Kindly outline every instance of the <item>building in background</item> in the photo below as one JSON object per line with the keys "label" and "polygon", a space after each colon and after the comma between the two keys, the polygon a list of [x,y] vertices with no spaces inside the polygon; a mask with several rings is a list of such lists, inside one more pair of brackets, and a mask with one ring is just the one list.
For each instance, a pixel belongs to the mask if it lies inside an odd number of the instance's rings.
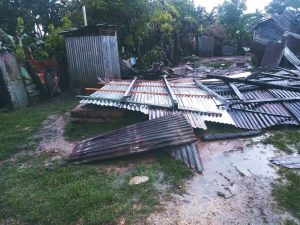
{"label": "building in background", "polygon": [[60,33],[65,36],[65,41],[67,53],[69,72],[69,76],[71,88],[77,88],[92,87],[96,85],[98,78],[104,79],[120,79],[120,70],[118,48],[116,26],[104,24],[100,24],[96,25],[90,25],[79,28],[73,28]]}

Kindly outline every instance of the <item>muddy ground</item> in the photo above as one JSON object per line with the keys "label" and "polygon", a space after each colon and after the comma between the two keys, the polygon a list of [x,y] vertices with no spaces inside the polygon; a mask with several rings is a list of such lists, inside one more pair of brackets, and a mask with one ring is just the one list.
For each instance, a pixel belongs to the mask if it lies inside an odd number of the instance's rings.
{"label": "muddy ground", "polygon": [[281,154],[280,152],[271,146],[262,145],[260,141],[266,137],[262,136],[258,138],[198,143],[205,170],[202,175],[196,175],[192,180],[187,182],[186,187],[186,194],[182,195],[173,195],[173,201],[164,203],[166,211],[152,215],[147,220],[148,224],[178,224],[183,225],[187,224],[216,225],[239,224],[249,224],[253,225],[266,224],[280,224],[286,219],[295,219],[290,214],[279,209],[271,194],[271,185],[277,177],[276,170],[278,169],[269,163],[269,159]]}
{"label": "muddy ground", "polygon": [[[255,225],[264,224],[280,224],[286,219],[292,219],[300,223],[297,219],[293,218],[290,214],[281,210],[271,196],[271,185],[277,177],[276,171],[278,168],[268,162],[273,157],[281,155],[279,151],[272,147],[261,144],[261,140],[266,137],[262,136],[255,138],[208,142],[198,142],[199,147],[205,170],[202,174],[195,174],[194,178],[186,182],[184,195],[174,194],[172,200],[161,202],[165,210],[152,215],[140,224],[174,225],[175,224],[182,225],[191,224],[208,225],[247,224]],[[52,115],[43,123],[43,129],[36,135],[40,138],[39,151],[57,153],[63,157],[70,153],[75,143],[66,140],[63,136],[64,127],[69,119],[68,115]],[[54,156],[53,160],[58,158]]]}

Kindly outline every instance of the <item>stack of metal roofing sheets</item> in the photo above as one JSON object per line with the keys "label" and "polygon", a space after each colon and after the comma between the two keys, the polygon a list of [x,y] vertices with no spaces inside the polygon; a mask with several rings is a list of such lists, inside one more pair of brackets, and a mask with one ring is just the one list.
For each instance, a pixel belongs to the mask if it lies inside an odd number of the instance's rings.
{"label": "stack of metal roofing sheets", "polygon": [[73,152],[69,157],[67,161],[85,163],[105,159],[134,154],[157,149],[168,149],[175,158],[181,161],[190,167],[200,172],[203,169],[196,143],[196,139],[192,128],[182,114],[176,114],[170,116],[164,117],[149,121],[139,123],[91,138],[85,140],[77,144],[74,148]]}
{"label": "stack of metal roofing sheets", "polygon": [[234,122],[227,111],[219,106],[221,103],[217,100],[209,95],[198,87],[193,83],[184,83],[169,82],[172,89],[177,99],[178,105],[177,109],[173,109],[172,100],[167,89],[162,81],[140,81],[134,85],[131,91],[131,95],[126,101],[122,102],[123,96],[132,81],[112,81],[99,90],[92,94],[89,98],[81,100],[80,103],[101,105],[102,106],[108,106],[122,108],[135,111],[139,111],[145,114],[149,114],[149,118],[153,119],[156,118],[178,112],[183,112],[187,119],[194,128],[206,129],[204,121],[207,121],[226,124],[234,125]]}
{"label": "stack of metal roofing sheets", "polygon": [[[300,110],[300,101],[284,101],[283,99],[300,98],[300,92],[291,91],[275,89],[268,89],[246,84],[234,83],[238,88],[244,100],[240,100],[238,97],[228,84],[222,83],[218,86],[208,85],[208,87],[222,95],[225,98],[231,103],[239,103],[231,106],[228,110],[237,127],[247,129],[260,129],[278,125],[299,125],[300,117],[299,108]],[[253,80],[262,81],[268,83],[288,85],[289,81],[289,76],[285,79],[278,79],[275,73],[273,78],[271,74],[269,79],[263,75],[259,78],[259,72]],[[274,99],[274,102],[263,102],[263,100],[271,100]],[[254,100],[254,103],[247,103],[247,100]],[[283,100],[282,102],[276,102],[276,100]]]}

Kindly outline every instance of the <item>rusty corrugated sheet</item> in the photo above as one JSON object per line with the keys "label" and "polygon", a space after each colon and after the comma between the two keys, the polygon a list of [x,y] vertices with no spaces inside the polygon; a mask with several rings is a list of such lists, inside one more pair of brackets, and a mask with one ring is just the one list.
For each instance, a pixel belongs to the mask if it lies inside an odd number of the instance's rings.
{"label": "rusty corrugated sheet", "polygon": [[73,36],[72,37],[66,36],[65,39],[66,46],[68,59],[71,87],[75,88],[78,87],[88,87],[95,86],[97,81],[97,77],[103,78],[114,79],[120,79],[120,71],[118,51],[117,36]]}
{"label": "rusty corrugated sheet", "polygon": [[[77,144],[74,149],[72,154],[69,156],[68,161],[84,163],[128,155],[135,154],[142,152],[158,149],[162,149],[166,148],[174,154],[178,155],[176,159],[180,160],[182,159],[184,163],[199,171],[203,170],[197,147],[195,143],[196,139],[192,128],[188,123],[184,116],[180,114],[173,115],[139,123],[129,126],[85,140]],[[182,151],[183,156],[179,157],[178,151]]]}
{"label": "rusty corrugated sheet", "polygon": [[7,92],[9,95],[9,101],[12,105],[14,107],[19,108],[24,107],[28,105],[28,98],[26,90],[22,79],[20,73],[19,65],[15,56],[14,53],[10,52],[0,52],[0,67],[2,79],[4,81]]}

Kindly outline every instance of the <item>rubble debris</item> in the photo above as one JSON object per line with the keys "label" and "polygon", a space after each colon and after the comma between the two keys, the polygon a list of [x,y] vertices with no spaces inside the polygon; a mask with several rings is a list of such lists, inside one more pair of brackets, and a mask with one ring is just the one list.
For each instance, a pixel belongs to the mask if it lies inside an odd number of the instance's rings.
{"label": "rubble debris", "polygon": [[28,60],[24,63],[26,63],[26,67],[28,70],[32,78],[38,87],[45,97],[49,98],[61,94],[60,84],[61,78],[62,78],[60,73],[59,72],[58,65],[57,61],[53,60]]}
{"label": "rubble debris", "polygon": [[249,131],[236,133],[232,133],[214,134],[205,134],[201,135],[201,139],[204,141],[211,141],[222,140],[231,139],[242,138],[256,136],[262,134],[262,131],[258,130],[259,131]]}
{"label": "rubble debris", "polygon": [[255,56],[255,64],[262,67],[264,69],[268,69],[276,67],[282,62],[283,56],[293,65],[300,71],[300,61],[297,56],[300,52],[299,50],[300,38],[299,13],[296,9],[291,8],[287,8],[281,15],[275,14],[272,15],[271,18],[260,23],[254,28],[254,35],[253,42],[251,47],[251,51]]}
{"label": "rubble debris", "polygon": [[129,182],[130,187],[131,186],[136,185],[140,185],[138,184],[144,183],[148,181],[149,181],[149,177],[147,176],[136,176],[132,178],[131,178]]}
{"label": "rubble debris", "polygon": [[190,150],[188,145],[193,144],[193,148],[197,151],[190,151],[191,152],[188,156],[186,151],[182,152],[183,156],[176,159],[182,159],[185,164],[191,165],[191,168],[197,169],[200,173],[203,169],[200,158],[196,143],[195,145],[196,138],[192,128],[188,123],[184,116],[180,114],[173,115],[139,123],[91,138],[90,138],[78,143],[74,148],[67,160],[71,162],[85,163],[128,155],[140,153],[146,151],[161,149],[166,148],[170,151],[176,151],[176,153],[181,153],[177,150],[184,148],[188,151]]}
{"label": "rubble debris", "polygon": [[282,166],[291,169],[300,169],[300,156],[281,156],[283,157],[279,157],[271,159],[270,162],[276,165]]}
{"label": "rubble debris", "polygon": [[82,99],[79,103],[88,104],[92,104],[100,106],[107,106],[140,112],[149,115],[149,119],[153,119],[178,112],[182,112],[193,128],[207,129],[205,122],[213,122],[231,125],[243,129],[258,130],[269,127],[281,125],[300,125],[300,91],[299,84],[300,78],[288,70],[280,70],[273,73],[267,73],[261,72],[237,74],[232,76],[228,76],[207,75],[206,79],[189,80],[182,82],[171,81],[164,78],[158,81],[147,81],[135,79],[132,80],[112,81],[100,89],[96,89],[96,92],[89,96],[77,96]]}

